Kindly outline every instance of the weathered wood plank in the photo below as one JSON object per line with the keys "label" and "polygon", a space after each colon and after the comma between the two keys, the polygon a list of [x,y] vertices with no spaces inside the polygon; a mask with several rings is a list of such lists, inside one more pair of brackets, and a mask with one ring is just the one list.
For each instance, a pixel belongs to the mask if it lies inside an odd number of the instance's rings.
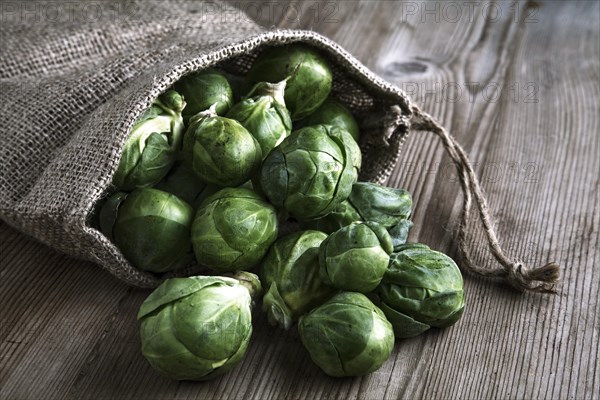
{"label": "weathered wood plank", "polygon": [[[597,83],[592,83],[594,90],[582,90],[579,63],[572,63],[574,50],[562,52],[557,49],[569,48],[569,42],[582,43],[590,28],[577,29],[585,14],[596,15],[593,3],[566,6],[555,3],[545,3],[536,11],[538,22],[507,29],[504,38],[491,36],[484,28],[473,32],[474,46],[467,45],[460,57],[465,60],[452,63],[456,82],[479,82],[483,88],[488,81],[510,85],[515,82],[524,87],[531,82],[539,89],[537,103],[527,103],[528,98],[507,96],[494,103],[475,97],[474,103],[459,102],[442,105],[453,110],[435,112],[469,149],[482,174],[490,167],[501,168],[500,182],[484,181],[492,206],[497,209],[500,236],[508,249],[531,264],[541,264],[551,259],[558,259],[567,267],[560,297],[518,296],[475,280],[468,281],[470,312],[452,334],[455,340],[434,342],[436,349],[423,397],[437,396],[466,397],[585,398],[598,395],[593,383],[580,386],[569,382],[578,381],[578,370],[571,367],[574,358],[593,369],[597,358],[597,343],[588,348],[595,356],[581,354],[567,358],[573,353],[566,344],[558,345],[563,334],[559,327],[581,312],[596,320],[577,334],[589,343],[598,333],[597,298],[587,297],[577,312],[575,304],[565,305],[565,297],[578,297],[583,288],[574,282],[570,271],[591,271],[594,259],[576,260],[565,254],[549,254],[552,248],[558,251],[577,244],[569,242],[581,225],[562,223],[584,213],[588,224],[595,226],[595,206],[598,202],[596,161],[583,155],[587,150],[598,154]],[[445,225],[450,209],[455,216],[458,207],[446,204],[453,194],[444,175],[436,174],[433,195],[427,197],[427,207],[419,238],[427,241],[430,232],[433,243],[445,249],[433,220]],[[592,249],[597,240],[597,228],[586,232],[593,237],[585,248]],[[574,192],[586,192],[577,206],[571,203]],[[558,138],[568,133],[571,149],[563,145]],[[557,83],[548,79],[547,70],[551,64]],[[574,183],[575,171],[582,171],[585,175]],[[473,237],[474,242],[481,242],[484,237],[480,234]],[[576,59],[589,59],[582,51]],[[451,360],[462,360],[453,369]],[[541,358],[551,354],[554,358],[550,361]],[[425,102],[427,110],[435,105]],[[594,80],[592,72],[586,81]],[[436,159],[424,161],[429,165]],[[486,47],[500,50],[486,51]]]}
{"label": "weathered wood plank", "polygon": [[[256,321],[252,344],[242,365],[215,381],[203,383],[175,383],[155,374],[140,354],[136,311],[148,292],[127,288],[91,264],[65,258],[0,223],[0,398],[65,398],[69,399],[160,398],[188,399],[267,398],[599,398],[600,370],[597,366],[600,328],[599,301],[600,278],[594,270],[599,258],[600,195],[599,186],[600,9],[597,2],[488,3],[360,1],[318,3],[292,2],[287,17],[280,13],[290,2],[270,2],[271,14],[263,12],[259,19],[265,26],[314,29],[334,39],[380,75],[406,89],[419,104],[437,118],[462,142],[476,165],[496,218],[498,234],[508,253],[534,266],[556,259],[563,267],[563,281],[556,296],[519,294],[506,287],[466,276],[467,311],[455,327],[397,343],[393,357],[376,373],[357,379],[329,379],[312,363],[295,335],[268,326],[261,312],[255,312]],[[415,197],[415,227],[410,238],[454,255],[453,236],[461,206],[461,192],[439,142],[430,133],[414,132],[389,184],[409,189]],[[477,262],[493,267],[478,230],[471,237]],[[495,87],[500,87],[502,96],[494,100]],[[458,19],[450,7],[459,7]]]}

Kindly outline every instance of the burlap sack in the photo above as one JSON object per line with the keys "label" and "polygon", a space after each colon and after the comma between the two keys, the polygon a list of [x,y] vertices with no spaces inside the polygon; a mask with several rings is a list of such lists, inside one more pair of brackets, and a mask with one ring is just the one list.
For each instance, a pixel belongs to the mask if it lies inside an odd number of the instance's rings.
{"label": "burlap sack", "polygon": [[112,243],[88,223],[93,207],[106,193],[119,160],[122,148],[134,121],[153,99],[186,73],[215,65],[229,71],[244,74],[259,51],[265,46],[302,42],[320,49],[328,59],[334,71],[334,93],[360,116],[364,162],[361,179],[383,182],[391,173],[409,128],[410,103],[402,91],[380,79],[344,50],[327,38],[309,31],[267,31],[246,18],[222,14],[219,2],[141,1],[137,2],[109,3],[113,10],[79,7],[65,16],[41,7],[37,9],[28,2],[11,4],[2,14],[0,73],[2,92],[0,119],[0,217],[9,224],[54,248],[75,257],[96,262],[119,279],[135,286],[154,287],[160,282],[160,277],[134,269]]}

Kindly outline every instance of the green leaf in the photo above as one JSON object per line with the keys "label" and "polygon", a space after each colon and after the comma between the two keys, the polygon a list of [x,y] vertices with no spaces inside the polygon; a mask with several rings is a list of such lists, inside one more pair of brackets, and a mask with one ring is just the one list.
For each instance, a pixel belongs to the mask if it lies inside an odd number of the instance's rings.
{"label": "green leaf", "polygon": [[231,278],[203,276],[195,276],[184,278],[172,278],[165,281],[155,290],[154,290],[141,306],[137,316],[138,320],[166,305],[196,292],[207,286],[214,285],[226,285],[231,286],[236,284],[235,280]]}

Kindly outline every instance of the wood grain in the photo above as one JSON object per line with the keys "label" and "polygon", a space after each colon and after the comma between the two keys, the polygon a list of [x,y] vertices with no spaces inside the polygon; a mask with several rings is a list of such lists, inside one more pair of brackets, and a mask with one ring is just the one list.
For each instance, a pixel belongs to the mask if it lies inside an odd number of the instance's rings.
{"label": "wood grain", "polygon": [[[377,73],[411,93],[414,100],[443,123],[465,146],[481,178],[495,216],[499,237],[508,254],[536,266],[555,260],[563,267],[558,296],[517,293],[505,286],[466,276],[467,308],[463,319],[453,327],[398,342],[391,358],[375,374],[355,379],[329,379],[310,360],[296,335],[269,327],[261,312],[255,312],[256,325],[252,344],[243,363],[221,379],[204,383],[172,382],[154,373],[140,354],[136,311],[149,292],[128,288],[92,264],[66,258],[0,223],[0,399],[88,399],[361,398],[447,399],[451,398],[600,399],[599,337],[600,331],[598,255],[600,217],[599,162],[600,32],[600,8],[597,2],[476,3],[468,7],[458,1],[459,18],[446,2],[395,2],[389,1],[309,2],[254,2],[256,6],[288,7],[287,17],[275,11],[254,16],[265,26],[312,29],[331,37]],[[453,236],[461,206],[461,190],[439,142],[431,134],[416,131],[409,139],[389,184],[412,191],[415,201],[415,226],[410,238],[455,256]],[[475,223],[471,241],[477,261],[486,267],[493,265]],[[502,94],[495,99],[494,88]]]}

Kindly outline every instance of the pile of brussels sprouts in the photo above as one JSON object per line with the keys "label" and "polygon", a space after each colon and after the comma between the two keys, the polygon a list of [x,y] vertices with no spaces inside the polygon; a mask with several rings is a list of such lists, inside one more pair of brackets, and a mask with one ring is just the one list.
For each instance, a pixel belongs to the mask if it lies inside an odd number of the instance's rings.
{"label": "pile of brussels sprouts", "polygon": [[[115,190],[99,211],[99,227],[137,269],[161,274],[187,265],[194,259],[216,275],[166,279],[140,307],[142,353],[155,369],[174,379],[205,380],[228,371],[243,359],[252,333],[252,299],[262,295],[262,308],[271,324],[287,329],[297,326],[300,338],[314,362],[332,377],[360,376],[378,369],[391,354],[395,339],[415,336],[433,327],[446,327],[458,321],[464,309],[462,276],[452,259],[421,244],[406,242],[411,225],[412,198],[409,192],[357,180],[361,165],[358,126],[351,112],[331,95],[332,74],[327,62],[319,52],[302,44],[268,48],[258,56],[245,77],[232,76],[213,68],[186,75],[152,104],[133,126],[112,182]],[[280,235],[278,227],[291,222],[299,229]]]}

